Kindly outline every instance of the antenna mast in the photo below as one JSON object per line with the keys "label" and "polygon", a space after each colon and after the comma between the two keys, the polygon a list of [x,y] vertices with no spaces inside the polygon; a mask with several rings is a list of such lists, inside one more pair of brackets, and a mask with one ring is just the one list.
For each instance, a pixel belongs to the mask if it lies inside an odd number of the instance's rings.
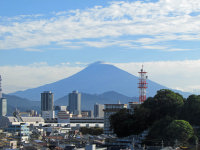
{"label": "antenna mast", "polygon": [[147,81],[147,77],[146,74],[148,73],[143,70],[143,66],[142,64],[142,68],[140,72],[138,72],[139,74],[139,81],[138,85],[139,91],[139,102],[140,104],[144,102],[146,99],[146,91],[148,82],[147,84],[146,79]]}

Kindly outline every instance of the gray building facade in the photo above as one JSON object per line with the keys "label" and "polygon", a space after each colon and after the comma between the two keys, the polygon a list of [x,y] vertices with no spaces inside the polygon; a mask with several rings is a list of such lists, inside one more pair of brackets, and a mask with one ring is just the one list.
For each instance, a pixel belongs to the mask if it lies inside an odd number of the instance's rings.
{"label": "gray building facade", "polygon": [[0,116],[6,116],[7,114],[7,99],[3,98],[0,98]]}
{"label": "gray building facade", "polygon": [[103,112],[104,108],[104,105],[102,104],[95,104],[94,107],[94,117],[104,117],[104,110]]}
{"label": "gray building facade", "polygon": [[43,91],[45,92],[41,93],[41,112],[44,111],[53,111],[54,107],[53,100],[53,93],[50,91]]}
{"label": "gray building facade", "polygon": [[68,97],[69,103],[68,108],[69,106],[69,112],[74,114],[77,115],[81,115],[81,93],[77,92],[79,91],[74,91],[71,93],[69,93]]}

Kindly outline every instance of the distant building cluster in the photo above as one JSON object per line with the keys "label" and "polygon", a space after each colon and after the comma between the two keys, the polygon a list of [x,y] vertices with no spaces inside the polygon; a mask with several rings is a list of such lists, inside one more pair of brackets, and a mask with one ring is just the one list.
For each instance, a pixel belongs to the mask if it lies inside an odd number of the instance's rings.
{"label": "distant building cluster", "polygon": [[104,105],[102,104],[95,104],[94,107],[94,111],[90,110],[81,110],[81,93],[75,90],[68,94],[68,106],[54,106],[54,98],[53,100],[54,94],[50,91],[45,91],[42,93],[41,94],[41,115],[44,119],[48,119],[51,120],[57,118],[57,121],[60,122],[69,122],[69,118],[76,117],[87,117],[94,118],[92,117],[99,118],[103,118],[104,116]]}
{"label": "distant building cluster", "polygon": [[[17,142],[21,141],[20,148],[28,144],[38,148],[47,147],[52,143],[58,142],[56,145],[59,147],[63,141],[69,140],[69,144],[72,141],[80,146],[80,143],[90,143],[93,139],[98,145],[102,145],[105,141],[106,138],[110,138],[113,140],[114,133],[110,127],[110,116],[115,113],[122,109],[128,109],[131,114],[133,114],[136,107],[140,106],[140,103],[146,100],[146,90],[147,86],[146,79],[146,72],[144,72],[142,67],[142,69],[140,72],[139,84],[140,94],[140,102],[138,103],[131,102],[128,104],[121,104],[120,102],[117,104],[94,104],[94,110],[81,110],[81,93],[75,90],[68,94],[68,106],[54,106],[54,94],[50,91],[45,91],[41,93],[41,114],[34,110],[28,110],[25,112],[21,112],[16,109],[12,116],[7,116],[7,100],[2,95],[2,90],[1,83],[2,79],[0,74],[0,133],[5,135],[5,137],[10,137],[10,139],[5,138],[4,140],[7,142],[1,143],[2,140],[0,136],[0,149],[5,147],[13,149],[17,147]],[[83,135],[78,130],[83,127],[90,128],[101,128],[104,134],[98,137],[92,136],[84,137],[82,141],[80,140]],[[95,150],[97,146],[93,145],[86,145],[86,150]],[[72,149],[73,145],[72,147],[67,147],[67,149]]]}

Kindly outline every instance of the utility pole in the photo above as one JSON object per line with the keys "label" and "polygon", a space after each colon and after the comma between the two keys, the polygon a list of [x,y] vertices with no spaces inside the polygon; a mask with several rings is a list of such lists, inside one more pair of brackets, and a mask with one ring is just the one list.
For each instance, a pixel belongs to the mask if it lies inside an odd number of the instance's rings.
{"label": "utility pole", "polygon": [[144,143],[143,150],[145,150],[145,145]]}
{"label": "utility pole", "polygon": [[162,139],[161,146],[162,144],[162,150],[164,147],[164,143]]}
{"label": "utility pole", "polygon": [[178,145],[178,140],[176,138],[175,143],[175,149]]}
{"label": "utility pole", "polygon": [[198,140],[196,140],[196,150],[198,150]]}

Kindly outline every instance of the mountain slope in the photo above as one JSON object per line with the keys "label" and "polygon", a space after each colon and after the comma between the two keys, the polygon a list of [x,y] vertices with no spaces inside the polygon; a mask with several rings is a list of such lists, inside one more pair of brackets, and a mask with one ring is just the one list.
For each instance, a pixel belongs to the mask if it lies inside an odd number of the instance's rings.
{"label": "mountain slope", "polygon": [[[74,90],[78,90],[78,91],[83,93],[98,94],[103,93],[109,91],[114,91],[130,97],[138,97],[138,87],[137,89],[138,78],[135,76],[112,65],[106,64],[99,62],[97,62],[90,65],[86,68],[79,72],[69,77],[56,82],[35,88],[17,92],[11,94],[15,95],[33,100],[40,100],[40,93],[44,91],[52,91],[54,94],[55,99],[56,99],[60,98]],[[148,96],[152,96],[155,95],[157,90],[167,88],[167,87],[158,84],[152,81],[148,80]],[[180,94],[182,94],[181,91]]]}
{"label": "mountain slope", "polygon": [[20,110],[20,111],[24,111],[32,109],[39,111],[40,111],[40,101],[31,101],[27,99],[12,95],[3,94],[3,98],[4,96],[7,100],[7,111],[9,115],[12,115],[13,111],[14,112],[16,108]]}

